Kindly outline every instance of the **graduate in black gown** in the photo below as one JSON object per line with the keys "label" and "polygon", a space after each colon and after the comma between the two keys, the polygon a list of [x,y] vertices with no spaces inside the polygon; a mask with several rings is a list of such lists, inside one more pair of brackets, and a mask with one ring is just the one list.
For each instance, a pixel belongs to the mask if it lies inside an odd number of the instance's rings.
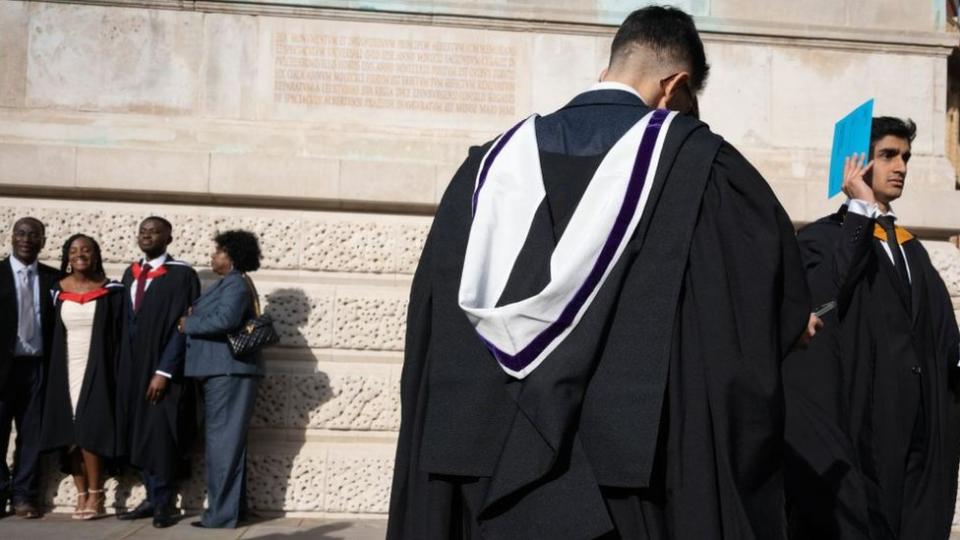
{"label": "graduate in black gown", "polygon": [[170,515],[178,472],[182,471],[195,429],[195,390],[191,381],[183,377],[185,339],[177,330],[177,323],[199,295],[200,286],[197,274],[187,263],[173,259],[165,252],[172,241],[172,225],[161,217],[148,217],[139,226],[138,243],[145,256],[125,271],[122,280],[128,291],[118,381],[123,450],[132,465],[140,469],[148,498],[130,512],[120,515],[120,519],[138,519],[152,516],[154,527],[162,528],[175,524]]}
{"label": "graduate in black gown", "polygon": [[948,292],[920,241],[896,223],[891,204],[903,194],[915,124],[886,116],[873,121],[868,165],[864,155],[847,160],[843,190],[850,199],[842,208],[800,230],[798,236],[815,306],[834,301],[837,307],[824,316],[824,328],[805,350],[795,352],[784,364],[784,381],[787,400],[788,488],[791,537],[807,539],[946,539],[949,535],[956,496],[958,455],[955,377],[960,356],[957,323]]}
{"label": "graduate in black gown", "polygon": [[[523,122],[492,143],[472,149],[441,201],[412,284],[401,387],[402,417],[391,498],[387,538],[418,540],[458,538],[577,539],[603,538],[774,539],[786,536],[782,470],[783,410],[780,365],[785,354],[809,329],[811,308],[792,224],[766,182],[738,152],[693,116],[707,70],[703,47],[691,18],[680,10],[652,6],[630,14],[617,33],[603,81],[555,113]],[[503,335],[525,338],[515,349]]]}
{"label": "graduate in black gown", "polygon": [[122,329],[124,287],[119,283],[107,279],[103,268],[100,247],[94,239],[82,234],[76,234],[67,239],[62,249],[61,272],[65,275],[54,290],[56,318],[47,378],[40,443],[45,450],[60,449],[63,453],[61,462],[63,471],[73,476],[78,494],[73,518],[89,520],[105,515],[105,495],[103,489],[105,474],[104,459],[116,458],[116,373]]}

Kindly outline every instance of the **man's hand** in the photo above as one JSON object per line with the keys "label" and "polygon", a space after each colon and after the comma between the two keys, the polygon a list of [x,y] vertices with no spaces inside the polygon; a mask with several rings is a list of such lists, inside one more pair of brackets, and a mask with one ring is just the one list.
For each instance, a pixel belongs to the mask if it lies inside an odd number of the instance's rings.
{"label": "man's hand", "polygon": [[815,314],[811,312],[805,332],[800,337],[795,345],[796,348],[802,348],[807,346],[815,335],[819,329],[823,328],[823,321]]}
{"label": "man's hand", "polygon": [[858,199],[874,205],[876,202],[872,188],[866,179],[866,175],[871,171],[873,165],[873,161],[865,163],[866,158],[864,154],[854,155],[845,158],[844,169],[844,180],[842,186],[842,191],[851,199]]}
{"label": "man's hand", "polygon": [[154,404],[158,403],[165,395],[165,390],[168,384],[168,379],[162,375],[154,374],[147,389],[146,400]]}

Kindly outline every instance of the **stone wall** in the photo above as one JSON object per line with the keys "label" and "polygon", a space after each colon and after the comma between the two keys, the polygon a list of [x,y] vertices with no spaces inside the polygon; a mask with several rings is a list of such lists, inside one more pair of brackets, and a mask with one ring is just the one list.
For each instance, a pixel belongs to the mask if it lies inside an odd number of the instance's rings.
{"label": "stone wall", "polygon": [[[198,266],[206,284],[213,280],[206,263],[214,231],[243,226],[260,234],[265,251],[264,269],[254,274],[265,308],[277,319],[283,342],[267,354],[268,372],[256,408],[251,436],[250,479],[252,506],[262,511],[331,515],[381,515],[386,511],[399,412],[398,380],[401,366],[407,290],[436,203],[470,145],[481,144],[531,112],[549,113],[594,82],[604,65],[615,26],[632,7],[619,2],[534,0],[517,5],[491,1],[278,2],[89,0],[54,2],[0,1],[0,232],[16,217],[31,213],[48,223],[49,241],[42,258],[52,262],[65,236],[81,231],[99,238],[113,278],[137,256],[134,229],[143,216],[162,213],[175,223],[174,254]],[[674,0],[697,16],[713,71],[700,105],[705,120],[748,156],[766,176],[795,222],[810,221],[840,205],[824,195],[833,121],[866,99],[875,96],[879,113],[914,117],[920,126],[906,196],[896,207],[904,222],[923,237],[960,310],[960,254],[943,239],[960,230],[960,194],[954,189],[956,173],[945,156],[946,59],[957,39],[944,31],[942,8],[934,1],[909,6],[900,1],[833,0],[795,1]],[[111,479],[111,501],[121,506],[135,504],[144,494],[133,478]],[[70,505],[71,486],[50,467],[47,496],[52,505]],[[184,506],[202,506],[203,483],[197,474],[183,489]]]}

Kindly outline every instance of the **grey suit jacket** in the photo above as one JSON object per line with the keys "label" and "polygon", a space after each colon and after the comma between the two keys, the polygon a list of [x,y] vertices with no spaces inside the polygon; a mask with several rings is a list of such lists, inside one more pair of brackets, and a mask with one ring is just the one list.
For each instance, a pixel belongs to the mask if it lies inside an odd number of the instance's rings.
{"label": "grey suit jacket", "polygon": [[198,298],[192,307],[192,314],[186,318],[183,330],[187,337],[185,370],[184,375],[192,377],[202,377],[220,375],[265,375],[262,358],[259,352],[239,359],[233,356],[227,343],[227,333],[235,331],[254,314],[251,293],[240,272],[234,271],[224,277]]}

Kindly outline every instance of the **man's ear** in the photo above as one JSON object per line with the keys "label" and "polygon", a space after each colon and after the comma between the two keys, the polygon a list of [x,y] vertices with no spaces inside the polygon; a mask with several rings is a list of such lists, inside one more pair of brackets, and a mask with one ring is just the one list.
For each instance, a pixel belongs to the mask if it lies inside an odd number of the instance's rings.
{"label": "man's ear", "polygon": [[598,82],[602,82],[604,81],[606,77],[608,72],[608,68],[605,68],[601,70],[598,80]]}
{"label": "man's ear", "polygon": [[[670,103],[682,94],[686,92],[689,87],[689,83],[690,77],[689,73],[685,71],[680,71],[668,80],[664,89],[664,105]],[[692,94],[689,98],[693,98]]]}

